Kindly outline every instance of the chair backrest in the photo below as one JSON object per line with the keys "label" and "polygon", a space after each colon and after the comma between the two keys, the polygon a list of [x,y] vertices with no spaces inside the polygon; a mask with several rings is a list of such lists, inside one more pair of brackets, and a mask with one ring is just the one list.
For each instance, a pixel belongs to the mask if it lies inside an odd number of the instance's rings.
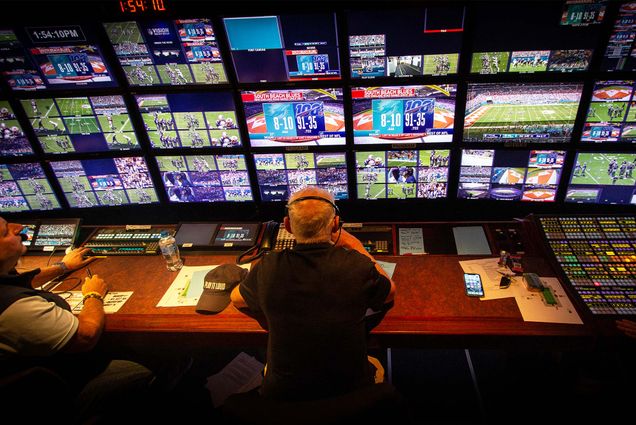
{"label": "chair backrest", "polygon": [[397,415],[404,412],[402,397],[390,383],[379,383],[363,387],[337,397],[318,400],[291,402],[268,399],[260,396],[258,389],[245,393],[240,393],[230,396],[220,410],[225,420],[232,424],[249,424],[258,425],[273,424],[284,425],[289,424],[300,425],[324,425],[349,424],[360,421],[366,424],[394,423]]}

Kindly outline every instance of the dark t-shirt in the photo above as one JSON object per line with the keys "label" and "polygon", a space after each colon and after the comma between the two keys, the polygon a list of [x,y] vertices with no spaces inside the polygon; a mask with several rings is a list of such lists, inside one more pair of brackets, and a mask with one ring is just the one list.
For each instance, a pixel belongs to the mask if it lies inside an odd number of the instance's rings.
{"label": "dark t-shirt", "polygon": [[251,310],[264,315],[269,327],[267,370],[262,389],[263,396],[288,400],[313,399],[338,395],[373,382],[369,372],[366,348],[365,314],[368,308],[380,310],[390,290],[390,281],[379,273],[370,259],[357,252],[324,244],[299,244],[294,249],[270,253],[254,266],[240,287],[240,292]]}

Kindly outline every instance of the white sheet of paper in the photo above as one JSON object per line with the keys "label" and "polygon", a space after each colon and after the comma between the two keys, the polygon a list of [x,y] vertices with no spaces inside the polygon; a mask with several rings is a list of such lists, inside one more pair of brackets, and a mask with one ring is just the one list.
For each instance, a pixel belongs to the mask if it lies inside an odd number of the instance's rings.
{"label": "white sheet of paper", "polygon": [[[120,291],[116,292],[108,292],[104,298],[104,310],[106,314],[111,314],[117,312],[130,297],[133,293],[133,291]],[[79,314],[83,307],[83,296],[82,291],[67,291],[58,293],[61,297],[65,299],[71,308],[71,311],[75,314]]]}
{"label": "white sheet of paper", "polygon": [[[557,278],[540,277],[544,286],[550,287],[554,296],[557,301],[557,305],[548,305],[545,300],[541,292],[536,292],[528,291],[522,282],[514,288],[515,296],[516,300],[524,321],[572,324],[581,324],[583,323]],[[520,277],[515,280],[520,280]]]}
{"label": "white sheet of paper", "polygon": [[384,269],[391,279],[392,279],[396,267],[396,263],[392,263],[381,261],[377,261],[378,264]]}
{"label": "white sheet of paper", "polygon": [[206,386],[210,394],[215,407],[220,407],[231,394],[248,391],[261,385],[263,377],[262,373],[264,366],[261,362],[243,352],[241,352],[217,374],[208,377]]}
{"label": "white sheet of paper", "polygon": [[453,232],[458,255],[490,255],[491,251],[485,234],[482,226],[464,226],[460,227],[453,227]]}
{"label": "white sheet of paper", "polygon": [[[202,286],[190,288],[192,277],[195,272],[204,271],[206,273],[219,265],[208,265],[204,266],[183,266],[168,289],[156,306],[159,307],[196,306],[203,290]],[[248,270],[250,269],[250,264],[239,265]]]}
{"label": "white sheet of paper", "polygon": [[426,254],[424,246],[423,236],[421,227],[413,228],[399,227],[399,255],[418,254]]}

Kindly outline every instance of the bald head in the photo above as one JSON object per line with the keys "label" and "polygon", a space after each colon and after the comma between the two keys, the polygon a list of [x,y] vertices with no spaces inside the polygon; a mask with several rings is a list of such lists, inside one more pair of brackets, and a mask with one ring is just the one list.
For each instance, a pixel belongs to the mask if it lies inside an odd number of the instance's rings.
{"label": "bald head", "polygon": [[[333,194],[325,190],[315,187],[307,187],[293,194],[289,199],[288,206],[289,225],[298,242],[305,243],[327,242],[331,240],[331,234],[334,229],[335,208],[330,204],[334,202]],[[328,202],[318,199],[307,199],[293,202],[305,197],[316,197],[324,199]]]}

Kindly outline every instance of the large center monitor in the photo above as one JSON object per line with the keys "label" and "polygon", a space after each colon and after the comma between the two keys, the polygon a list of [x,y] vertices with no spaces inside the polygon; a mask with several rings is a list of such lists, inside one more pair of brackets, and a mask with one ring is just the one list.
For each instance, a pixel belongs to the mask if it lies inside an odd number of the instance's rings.
{"label": "large center monitor", "polygon": [[173,156],[157,156],[156,158],[166,193],[170,202],[180,203],[201,202],[248,201],[253,200],[251,188],[244,156],[236,154],[232,155],[195,155]]}
{"label": "large center monitor", "polygon": [[121,157],[119,158],[89,159],[62,161],[52,161],[51,166],[58,180],[66,198],[71,208],[82,208],[157,203],[158,199],[144,157]]}
{"label": "large center monitor", "polygon": [[33,154],[33,150],[16,117],[13,110],[8,101],[4,100],[0,100],[0,156],[20,156]]}
{"label": "large center monitor", "polygon": [[565,198],[565,202],[605,204],[636,204],[636,176],[634,172],[636,165],[636,153],[604,152],[580,152],[576,154],[575,163]]}
{"label": "large center monitor", "polygon": [[307,80],[323,80],[340,79],[340,66],[337,30],[335,13],[309,13],[311,14],[261,16],[251,17],[230,17],[223,19],[237,76],[239,83],[302,81]]}
{"label": "large center monitor", "polygon": [[450,158],[450,150],[391,150],[389,151],[360,151],[355,153],[356,161],[356,176],[357,198],[366,200],[390,198],[399,199],[414,198],[435,199],[447,197],[448,174]]}
{"label": "large center monitor", "polygon": [[455,113],[456,85],[452,84],[438,84],[440,85],[407,86],[355,87],[351,89],[352,99],[354,134],[354,144],[405,143],[432,143],[441,142],[448,143],[452,142]]}
{"label": "large center monitor", "polygon": [[301,152],[297,153],[277,153],[255,154],[254,159],[260,193],[262,201],[285,201],[294,193],[307,186],[318,186],[332,193],[336,200],[348,199],[348,183],[345,153],[341,152],[331,153],[314,153]]}
{"label": "large center monitor", "polygon": [[17,163],[15,164],[0,164],[0,212],[14,212],[36,210],[46,210],[59,209],[60,205],[39,163]]}
{"label": "large center monitor", "polygon": [[242,91],[241,96],[244,107],[251,147],[273,147],[303,145],[345,145],[346,141],[345,121],[342,89],[303,89],[248,91]]}
{"label": "large center monitor", "polygon": [[519,201],[554,202],[562,172],[565,156],[565,151],[550,150],[487,150],[465,149],[462,153],[458,193],[458,199],[483,199]]}
{"label": "large center monitor", "polygon": [[175,20],[130,21],[126,22],[103,23],[121,65],[131,86],[141,86],[205,84],[227,83],[227,78],[214,29],[210,19],[181,19]]}
{"label": "large center monitor", "polygon": [[218,147],[234,147],[241,146],[241,138],[238,127],[234,103],[231,92],[223,92],[136,95],[135,97],[152,147],[158,149]]}
{"label": "large center monitor", "polygon": [[21,100],[22,106],[45,153],[59,154],[77,152],[101,152],[123,150],[139,149],[137,138],[126,106],[123,97],[119,95],[107,96],[71,97],[64,97]]}
{"label": "large center monitor", "polygon": [[469,84],[464,122],[464,142],[524,142],[547,143],[566,142],[570,141],[583,87],[580,83],[496,83],[492,84]]}

